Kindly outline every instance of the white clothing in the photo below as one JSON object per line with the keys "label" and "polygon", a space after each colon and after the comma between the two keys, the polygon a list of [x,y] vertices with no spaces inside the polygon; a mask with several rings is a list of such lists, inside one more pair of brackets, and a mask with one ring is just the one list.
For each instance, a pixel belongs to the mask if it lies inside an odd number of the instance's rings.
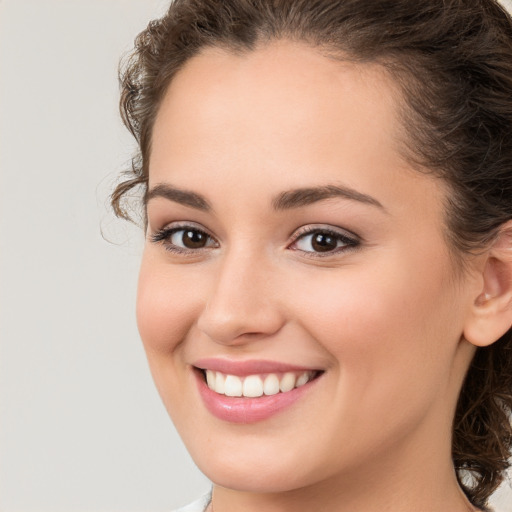
{"label": "white clothing", "polygon": [[205,512],[205,511],[209,504],[211,499],[211,493],[209,493],[204,496],[190,504],[172,512]]}

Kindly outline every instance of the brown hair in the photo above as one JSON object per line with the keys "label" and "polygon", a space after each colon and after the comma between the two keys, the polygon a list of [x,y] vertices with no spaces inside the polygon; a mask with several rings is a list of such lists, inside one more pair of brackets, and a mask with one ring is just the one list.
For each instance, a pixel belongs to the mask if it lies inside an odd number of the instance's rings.
{"label": "brown hair", "polygon": [[[136,39],[134,51],[122,65],[120,76],[122,89],[120,107],[124,123],[137,140],[141,152],[134,158],[126,181],[119,184],[112,195],[112,205],[117,215],[129,218],[123,202],[130,190],[140,185],[146,192],[153,123],[165,91],[173,77],[187,61],[205,47],[221,47],[233,52],[248,52],[265,42],[284,38],[304,42],[327,53],[361,62],[379,63],[387,69],[400,86],[406,101],[402,109],[403,124],[408,133],[407,152],[410,160],[445,180],[451,187],[452,193],[446,206],[449,243],[459,256],[484,247],[495,237],[500,226],[512,218],[512,20],[495,0],[176,0],[162,18],[151,22]],[[458,401],[453,427],[452,455],[460,485],[474,506],[485,507],[488,498],[503,480],[512,448],[512,329],[488,348],[479,348],[469,369]]]}

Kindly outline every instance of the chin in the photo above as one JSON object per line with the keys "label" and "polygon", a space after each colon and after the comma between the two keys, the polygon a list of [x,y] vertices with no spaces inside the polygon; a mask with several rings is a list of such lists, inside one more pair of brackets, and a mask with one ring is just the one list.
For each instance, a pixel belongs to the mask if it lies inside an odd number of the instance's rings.
{"label": "chin", "polygon": [[205,442],[197,443],[187,443],[187,447],[195,463],[205,476],[215,484],[225,488],[239,491],[259,493],[277,493],[290,491],[308,486],[327,476],[323,474],[322,467],[308,458],[312,456],[299,446],[292,446],[289,439],[280,439],[268,444],[263,443],[261,438],[242,435],[238,447],[236,442],[224,443],[225,439],[218,443],[212,439],[209,444]]}
{"label": "chin", "polygon": [[200,461],[197,465],[204,475],[216,485],[233,490],[246,492],[259,493],[280,493],[290,491],[304,486],[301,476],[296,474],[296,468],[283,468],[280,464],[277,468],[270,462],[263,468],[259,467],[255,467],[249,462],[240,461],[236,466],[232,466],[225,461],[214,461],[216,462],[202,464]]}

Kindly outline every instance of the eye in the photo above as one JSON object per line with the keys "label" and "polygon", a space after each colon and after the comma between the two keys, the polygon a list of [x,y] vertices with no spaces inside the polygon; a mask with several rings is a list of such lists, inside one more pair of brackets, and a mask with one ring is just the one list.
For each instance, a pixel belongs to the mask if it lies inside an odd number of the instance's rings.
{"label": "eye", "polygon": [[151,236],[151,241],[155,243],[161,242],[167,250],[180,253],[194,251],[218,246],[217,242],[208,234],[204,231],[193,226],[180,226],[178,227],[170,227],[160,230]]}
{"label": "eye", "polygon": [[359,240],[355,237],[348,236],[347,234],[332,230],[319,228],[315,229],[308,228],[309,230],[298,235],[290,248],[308,253],[335,253],[355,248],[360,244]]}

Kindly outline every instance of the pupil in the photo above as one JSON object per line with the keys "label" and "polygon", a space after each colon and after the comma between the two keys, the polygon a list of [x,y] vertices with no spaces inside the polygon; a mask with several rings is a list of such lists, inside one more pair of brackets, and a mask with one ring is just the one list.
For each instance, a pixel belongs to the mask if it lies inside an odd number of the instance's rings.
{"label": "pupil", "polygon": [[327,234],[318,233],[313,237],[312,244],[315,251],[321,252],[325,252],[333,250],[337,248],[337,242],[336,238],[331,235]]}
{"label": "pupil", "polygon": [[203,248],[206,244],[206,236],[202,233],[198,231],[186,231],[183,235],[183,243],[185,247],[192,249]]}

